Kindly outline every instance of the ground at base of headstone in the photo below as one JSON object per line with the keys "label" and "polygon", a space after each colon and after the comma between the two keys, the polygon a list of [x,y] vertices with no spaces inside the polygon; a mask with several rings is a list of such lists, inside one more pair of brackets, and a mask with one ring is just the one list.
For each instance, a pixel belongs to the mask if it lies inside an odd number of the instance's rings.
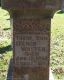
{"label": "ground at base of headstone", "polygon": [[[13,80],[12,78],[13,74],[12,76],[13,68],[13,62],[11,58],[9,65],[7,77],[7,80]],[[48,73],[50,73],[49,78],[49,80],[54,80],[54,78],[51,70],[50,68],[50,72]]]}

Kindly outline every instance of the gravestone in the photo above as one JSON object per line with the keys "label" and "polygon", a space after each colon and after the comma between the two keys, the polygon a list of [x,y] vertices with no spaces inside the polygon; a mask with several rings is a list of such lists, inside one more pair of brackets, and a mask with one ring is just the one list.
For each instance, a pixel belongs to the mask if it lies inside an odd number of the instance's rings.
{"label": "gravestone", "polygon": [[62,0],[61,10],[64,11],[64,0]]}
{"label": "gravestone", "polygon": [[13,37],[13,75],[12,80],[49,80],[49,69],[50,53],[50,41],[51,25],[51,19],[55,11],[59,9],[61,5],[60,4],[60,0],[2,0],[2,6],[3,8],[8,10],[10,14],[11,17],[10,22],[11,20],[11,25],[13,28],[12,27],[13,34],[12,39]]}

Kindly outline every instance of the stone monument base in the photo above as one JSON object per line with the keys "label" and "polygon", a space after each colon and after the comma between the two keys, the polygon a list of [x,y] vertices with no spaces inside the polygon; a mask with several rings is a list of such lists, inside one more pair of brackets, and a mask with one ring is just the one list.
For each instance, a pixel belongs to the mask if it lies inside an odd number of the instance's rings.
{"label": "stone monument base", "polygon": [[[14,80],[12,79],[13,77],[13,63],[11,58],[9,65],[8,73],[7,76],[7,80]],[[49,80],[54,80],[54,79],[51,69],[50,70]]]}

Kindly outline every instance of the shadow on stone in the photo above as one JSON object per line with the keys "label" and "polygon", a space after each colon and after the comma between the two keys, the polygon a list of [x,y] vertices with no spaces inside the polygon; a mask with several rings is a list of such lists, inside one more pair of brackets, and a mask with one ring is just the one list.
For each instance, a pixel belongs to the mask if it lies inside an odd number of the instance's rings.
{"label": "shadow on stone", "polygon": [[[7,79],[5,80],[13,80],[12,77],[13,79],[12,75],[13,77],[13,59],[11,59],[9,65],[7,76]],[[49,80],[54,80],[54,79],[51,69],[49,71],[50,75],[49,76]]]}
{"label": "shadow on stone", "polygon": [[7,76],[7,80],[12,80],[12,76],[13,70],[13,60],[11,58],[9,65]]}

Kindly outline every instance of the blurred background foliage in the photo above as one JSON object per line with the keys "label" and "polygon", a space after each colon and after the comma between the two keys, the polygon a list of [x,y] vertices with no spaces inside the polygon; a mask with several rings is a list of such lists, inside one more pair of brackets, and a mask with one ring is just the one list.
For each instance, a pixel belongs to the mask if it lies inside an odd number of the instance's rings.
{"label": "blurred background foliage", "polygon": [[59,11],[56,12],[52,20],[51,21],[51,56],[50,54],[51,59],[50,64],[55,77],[55,80],[64,80],[64,12],[59,10]]}

